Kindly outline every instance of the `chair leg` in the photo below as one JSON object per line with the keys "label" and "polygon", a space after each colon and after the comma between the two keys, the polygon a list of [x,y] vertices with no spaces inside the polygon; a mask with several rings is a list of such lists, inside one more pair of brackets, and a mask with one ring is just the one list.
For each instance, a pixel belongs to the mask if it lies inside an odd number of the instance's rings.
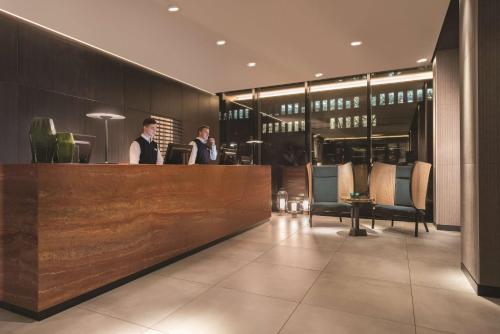
{"label": "chair leg", "polygon": [[312,209],[309,214],[309,224],[311,228],[312,226],[312,216],[313,218]]}
{"label": "chair leg", "polygon": [[427,224],[425,220],[425,215],[421,215],[421,218],[425,228],[426,232],[430,232],[429,231]]}
{"label": "chair leg", "polygon": [[418,237],[418,222],[419,224],[418,220],[418,216],[416,215],[415,215],[415,237]]}
{"label": "chair leg", "polygon": [[339,219],[340,217],[340,221],[342,224],[342,216],[340,214]]}
{"label": "chair leg", "polygon": [[391,227],[394,227],[394,219],[392,219],[391,222]]}
{"label": "chair leg", "polygon": [[374,215],[374,211],[372,209],[372,229],[374,229],[375,221]]}

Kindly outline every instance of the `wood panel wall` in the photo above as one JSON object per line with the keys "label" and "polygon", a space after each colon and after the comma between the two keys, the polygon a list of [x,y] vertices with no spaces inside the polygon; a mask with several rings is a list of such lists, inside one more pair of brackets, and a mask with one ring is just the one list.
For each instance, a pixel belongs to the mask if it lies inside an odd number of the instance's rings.
{"label": "wood panel wall", "polygon": [[460,226],[460,106],[460,81],[458,55],[458,49],[437,50],[433,67],[434,75],[434,106],[433,110],[434,130],[434,158],[433,181],[434,197],[433,201],[434,209],[434,220],[437,225]]}
{"label": "wood panel wall", "polygon": [[218,116],[219,102],[217,97],[79,43],[0,12],[0,163],[26,163],[31,160],[28,133],[32,118],[36,116],[54,118],[56,130],[95,135],[97,139],[91,162],[104,162],[104,125],[102,121],[88,118],[84,115],[90,112],[103,110],[120,112],[126,116],[126,120],[110,122],[110,162],[127,162],[130,143],[142,132],[142,120],[152,114],[179,119],[183,124],[183,141],[187,143],[196,136],[197,126],[208,123],[217,140],[219,127]]}

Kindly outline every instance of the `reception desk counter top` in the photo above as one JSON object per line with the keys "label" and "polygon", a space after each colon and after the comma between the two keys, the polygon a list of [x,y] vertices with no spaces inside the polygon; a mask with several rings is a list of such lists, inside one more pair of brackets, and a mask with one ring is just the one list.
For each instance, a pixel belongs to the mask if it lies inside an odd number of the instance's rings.
{"label": "reception desk counter top", "polygon": [[0,165],[0,301],[3,305],[39,318],[52,314],[120,281],[163,265],[182,255],[215,241],[242,231],[268,219],[271,214],[271,174],[269,166],[192,166],[40,164],[34,165]]}

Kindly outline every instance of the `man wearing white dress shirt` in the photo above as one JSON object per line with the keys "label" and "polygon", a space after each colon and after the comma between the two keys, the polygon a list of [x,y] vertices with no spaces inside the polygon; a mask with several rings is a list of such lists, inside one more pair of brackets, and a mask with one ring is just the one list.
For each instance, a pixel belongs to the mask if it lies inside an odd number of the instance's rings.
{"label": "man wearing white dress shirt", "polygon": [[217,159],[217,152],[214,138],[210,138],[209,135],[210,128],[206,125],[198,127],[198,137],[188,144],[193,146],[191,153],[188,163],[189,165],[196,164],[207,164]]}
{"label": "man wearing white dress shirt", "polygon": [[140,137],[139,137],[133,141],[130,147],[129,155],[130,159],[130,164],[152,164],[163,165],[163,160],[159,148],[156,142],[153,141],[153,138],[156,132],[157,125],[155,120],[152,118],[146,118],[143,122],[143,132]]}

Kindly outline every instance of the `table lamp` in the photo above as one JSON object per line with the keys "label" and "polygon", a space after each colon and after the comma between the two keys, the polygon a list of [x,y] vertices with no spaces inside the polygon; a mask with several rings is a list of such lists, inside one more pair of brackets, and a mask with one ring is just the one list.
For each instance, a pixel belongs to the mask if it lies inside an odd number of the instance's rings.
{"label": "table lamp", "polygon": [[92,118],[104,120],[105,126],[105,164],[109,163],[108,160],[109,137],[108,122],[108,120],[120,120],[125,119],[125,116],[124,116],[120,114],[109,112],[94,112],[86,114],[87,117]]}
{"label": "table lamp", "polygon": [[251,138],[245,143],[250,144],[252,145],[252,156],[251,163],[253,166],[254,162],[254,154],[255,148],[254,150],[254,145],[258,144],[262,144],[264,142],[261,140],[256,140]]}

